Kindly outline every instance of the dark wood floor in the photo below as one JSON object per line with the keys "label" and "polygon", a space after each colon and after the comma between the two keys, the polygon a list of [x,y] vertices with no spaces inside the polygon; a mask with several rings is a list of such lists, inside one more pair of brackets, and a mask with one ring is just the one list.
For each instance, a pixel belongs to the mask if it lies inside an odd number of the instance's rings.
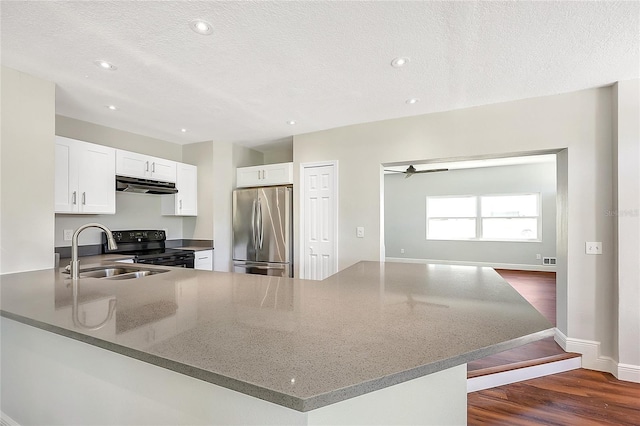
{"label": "dark wood floor", "polygon": [[527,300],[532,305],[555,326],[556,324],[556,276],[555,272],[527,271],[496,269],[496,272]]}
{"label": "dark wood floor", "polygon": [[[554,325],[556,325],[556,285],[554,272],[520,271],[495,269],[497,272]],[[468,363],[468,372],[480,374],[482,370],[519,363],[557,356],[566,354],[563,350],[555,341],[552,336],[542,340],[475,361]],[[474,376],[470,373],[469,377]]]}
{"label": "dark wood floor", "polygon": [[564,426],[577,425],[583,426],[598,425],[640,425],[640,384],[616,380],[611,374],[590,370],[578,369],[570,371],[476,392],[468,393],[468,425],[508,425],[512,426],[527,425],[560,425]]}
{"label": "dark wood floor", "polygon": [[[583,426],[608,425],[640,425],[640,384],[620,381],[610,374],[591,370],[579,369],[467,394],[468,396],[468,425],[508,425],[512,426],[541,425]],[[499,274],[555,325],[555,273],[537,272],[497,270]],[[510,365],[557,356],[565,353],[551,337],[543,340],[473,362],[468,364],[469,376],[480,375],[493,370],[508,369]]]}

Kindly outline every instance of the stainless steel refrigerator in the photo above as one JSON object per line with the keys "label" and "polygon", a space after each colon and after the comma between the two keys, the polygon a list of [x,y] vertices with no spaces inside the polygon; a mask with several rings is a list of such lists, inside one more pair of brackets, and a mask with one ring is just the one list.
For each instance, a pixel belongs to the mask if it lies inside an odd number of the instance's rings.
{"label": "stainless steel refrigerator", "polygon": [[279,186],[277,187],[267,187],[238,189],[233,191],[233,252],[234,272],[238,272],[274,276],[293,277],[292,196],[292,186]]}

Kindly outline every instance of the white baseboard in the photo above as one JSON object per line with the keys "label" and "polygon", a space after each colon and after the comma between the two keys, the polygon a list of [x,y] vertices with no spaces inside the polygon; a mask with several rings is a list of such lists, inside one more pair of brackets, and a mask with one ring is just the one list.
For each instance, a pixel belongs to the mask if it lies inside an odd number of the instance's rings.
{"label": "white baseboard", "polygon": [[549,363],[532,366],[508,371],[482,376],[471,378],[467,380],[467,391],[468,393],[496,387],[554,374],[581,368],[581,357],[576,357],[567,359]]}
{"label": "white baseboard", "polygon": [[0,426],[20,426],[19,423],[14,420],[3,412],[0,411]]}
{"label": "white baseboard", "polygon": [[621,380],[632,382],[640,383],[640,366],[627,364],[618,363],[618,369],[616,377]]}
{"label": "white baseboard", "polygon": [[491,262],[454,261],[450,260],[423,259],[386,257],[385,261],[389,262],[412,263],[430,263],[452,265],[459,265],[474,266],[487,267],[499,269],[536,271],[545,272],[556,272],[556,266],[550,266],[526,264],[497,263]]}
{"label": "white baseboard", "polygon": [[611,357],[601,355],[600,350],[601,345],[600,342],[573,338],[569,338],[556,328],[555,333],[555,341],[567,352],[582,353],[582,367],[588,369],[606,372],[610,373],[620,380],[640,383],[640,366],[619,363]]}

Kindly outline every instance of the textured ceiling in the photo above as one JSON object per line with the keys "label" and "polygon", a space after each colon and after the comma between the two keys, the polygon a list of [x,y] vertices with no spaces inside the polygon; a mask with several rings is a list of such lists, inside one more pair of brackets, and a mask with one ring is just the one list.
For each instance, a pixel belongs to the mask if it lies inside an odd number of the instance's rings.
{"label": "textured ceiling", "polygon": [[[116,1],[1,1],[1,64],[55,82],[57,114],[178,143],[206,141],[231,141],[251,147],[288,138],[292,135],[360,123],[573,91],[639,77],[639,2],[370,2],[322,1],[318,2]],[[212,35],[204,36],[192,32],[188,23],[195,18],[205,19],[214,26]],[[118,67],[116,71],[100,70],[93,61],[104,58]],[[399,70],[390,66],[392,58],[406,55],[411,61]],[[406,104],[408,98],[420,98],[417,104]],[[116,105],[119,109],[111,112],[105,105]]]}

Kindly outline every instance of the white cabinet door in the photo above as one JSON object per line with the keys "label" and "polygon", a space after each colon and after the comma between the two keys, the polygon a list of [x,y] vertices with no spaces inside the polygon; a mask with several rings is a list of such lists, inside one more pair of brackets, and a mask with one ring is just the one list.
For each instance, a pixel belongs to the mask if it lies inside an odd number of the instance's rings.
{"label": "white cabinet door", "polygon": [[115,150],[107,147],[91,144],[86,144],[80,151],[79,174],[79,183],[78,187],[79,199],[79,207],[81,212],[87,214],[115,214]]}
{"label": "white cabinet door", "polygon": [[293,184],[293,163],[281,163],[268,165],[263,166],[263,179],[266,185],[274,185]]}
{"label": "white cabinet door", "polygon": [[115,149],[81,141],[57,136],[55,143],[55,213],[85,214],[115,214]]}
{"label": "white cabinet door", "polygon": [[150,157],[150,175],[151,179],[170,182],[177,182],[177,163],[173,161],[154,157]]}
{"label": "white cabinet door", "polygon": [[195,264],[194,268],[200,270],[206,270],[210,271],[213,270],[213,250],[204,250],[200,251],[195,251]]}
{"label": "white cabinet door", "polygon": [[116,152],[116,173],[117,175],[141,178],[148,178],[150,171],[150,167],[149,156],[117,149]]}
{"label": "white cabinet door", "polygon": [[247,167],[237,169],[237,177],[236,187],[242,187],[267,186],[291,184],[293,183],[293,163],[280,163],[268,165]]}
{"label": "white cabinet door", "polygon": [[176,175],[176,184],[177,194],[167,195],[162,196],[162,215],[191,216],[197,216],[197,167],[195,166],[183,163],[176,163],[177,174]]}
{"label": "white cabinet door", "polygon": [[151,179],[170,182],[176,182],[176,162],[169,160],[146,155],[122,150],[116,150],[116,171],[117,175],[147,179]]}
{"label": "white cabinet door", "polygon": [[237,178],[236,187],[247,187],[258,186],[259,184],[262,171],[262,166],[255,166],[253,167],[249,167],[237,168]]}
{"label": "white cabinet door", "polygon": [[55,213],[71,213],[77,210],[77,191],[78,171],[77,167],[71,167],[75,162],[71,152],[77,145],[75,140],[60,137],[56,137],[55,148],[55,188],[54,192],[55,204]]}
{"label": "white cabinet door", "polygon": [[176,213],[185,216],[197,216],[197,167],[192,165],[180,163],[177,169],[177,180],[176,184],[178,189],[177,198]]}

